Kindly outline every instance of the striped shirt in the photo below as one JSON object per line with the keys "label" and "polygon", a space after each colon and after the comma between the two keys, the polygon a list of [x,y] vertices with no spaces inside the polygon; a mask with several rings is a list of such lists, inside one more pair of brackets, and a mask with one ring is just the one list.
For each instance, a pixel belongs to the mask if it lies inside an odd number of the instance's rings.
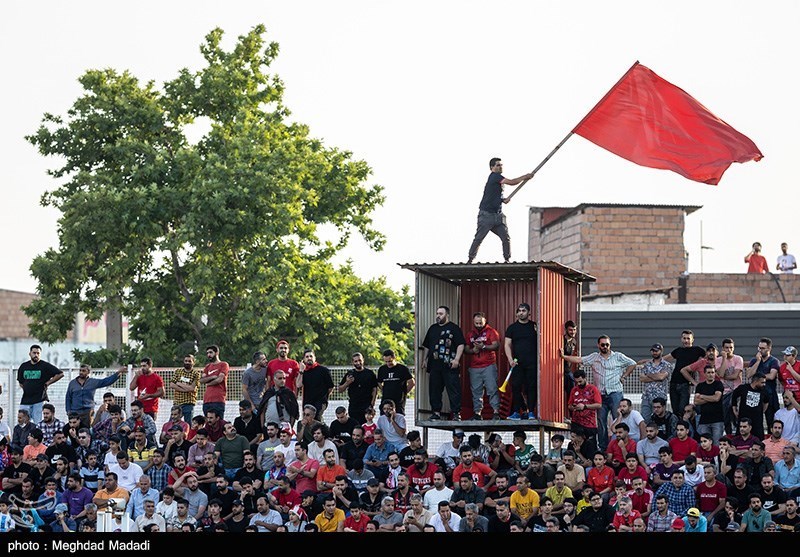
{"label": "striped shirt", "polygon": [[628,366],[636,364],[636,362],[622,353],[611,351],[608,358],[603,357],[598,351],[581,358],[582,365],[587,366],[591,366],[593,374],[593,383],[600,391],[602,395],[614,392],[623,392],[623,387],[621,381],[621,377],[623,373]]}

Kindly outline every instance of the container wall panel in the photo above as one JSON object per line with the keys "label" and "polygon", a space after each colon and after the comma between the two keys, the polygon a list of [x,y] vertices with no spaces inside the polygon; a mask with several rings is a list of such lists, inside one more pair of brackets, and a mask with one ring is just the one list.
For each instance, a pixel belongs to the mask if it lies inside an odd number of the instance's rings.
{"label": "container wall panel", "polygon": [[[425,414],[421,417],[426,419],[430,411],[428,374],[421,371],[421,362],[423,350],[419,347],[424,339],[428,328],[435,323],[435,317],[437,308],[442,305],[450,307],[451,313],[450,317],[453,322],[460,323],[459,286],[450,282],[442,280],[420,272],[416,272],[415,319],[415,344],[418,348],[416,352],[415,364],[416,370],[416,394],[415,398],[417,414],[422,410]],[[443,412],[450,412],[449,400],[445,390]]]}
{"label": "container wall panel", "polygon": [[539,364],[538,415],[542,420],[563,422],[565,415],[565,399],[563,383],[563,362],[559,356],[558,351],[563,342],[563,325],[565,321],[565,280],[563,276],[548,269],[540,268],[539,273],[539,300],[537,318],[539,325]]}

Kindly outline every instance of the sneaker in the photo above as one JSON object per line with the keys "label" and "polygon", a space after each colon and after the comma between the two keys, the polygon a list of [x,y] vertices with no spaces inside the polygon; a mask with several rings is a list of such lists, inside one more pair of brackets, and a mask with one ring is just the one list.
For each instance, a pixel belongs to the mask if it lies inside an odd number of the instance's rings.
{"label": "sneaker", "polygon": [[512,420],[520,420],[521,418],[520,414],[517,412],[513,412],[515,413],[510,414],[507,419]]}
{"label": "sneaker", "polygon": [[482,417],[480,413],[474,413],[471,419],[472,420],[481,421],[482,419]]}
{"label": "sneaker", "polygon": [[440,414],[437,412],[433,412],[430,416],[429,420],[440,420],[442,419]]}
{"label": "sneaker", "polygon": [[452,421],[461,421],[461,418],[460,413],[456,412],[452,414]]}
{"label": "sneaker", "polygon": [[492,418],[492,420],[500,420],[501,418],[499,412],[494,412]]}
{"label": "sneaker", "polygon": [[531,420],[535,420],[537,419],[536,415],[532,412],[529,412],[527,415],[527,419]]}

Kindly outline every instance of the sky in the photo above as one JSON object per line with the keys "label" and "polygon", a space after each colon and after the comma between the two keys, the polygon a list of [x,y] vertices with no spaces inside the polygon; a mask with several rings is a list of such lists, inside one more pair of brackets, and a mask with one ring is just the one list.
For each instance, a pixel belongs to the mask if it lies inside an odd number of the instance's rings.
{"label": "sky", "polygon": [[[198,46],[215,26],[225,30],[227,46],[260,22],[267,26],[266,39],[280,43],[280,54],[271,69],[285,82],[285,102],[294,120],[309,125],[312,135],[369,163],[374,172],[368,183],[383,185],[387,201],[373,214],[375,227],[388,237],[384,251],[374,254],[357,238],[338,259],[350,259],[362,279],[385,275],[392,286],[412,285],[414,276],[397,263],[465,262],[491,157],[503,157],[505,176],[512,178],[533,170],[636,60],[689,93],[719,117],[753,140],[764,155],[763,161],[732,165],[717,187],[690,181],[672,172],[641,167],[620,158],[575,135],[505,207],[511,235],[513,261],[527,259],[528,206],[572,206],[582,203],[696,204],[704,207],[687,218],[685,241],[691,274],[701,272],[701,226],[704,272],[746,272],[743,259],[753,241],[760,241],[772,268],[784,240],[795,254],[800,247],[793,189],[797,179],[794,166],[800,147],[800,108],[796,56],[800,49],[800,2],[781,0],[758,3],[730,0],[653,2],[577,0],[569,2],[440,0],[435,2],[317,1],[269,2],[152,1],[122,2],[36,0],[4,3],[0,15],[0,49],[4,54],[0,138],[0,251],[3,255],[0,288],[32,292],[37,286],[28,269],[34,256],[57,244],[58,211],[40,206],[41,195],[59,185],[45,173],[57,163],[42,157],[23,137],[36,130],[44,113],[64,114],[81,92],[77,79],[88,69],[111,67],[160,84],[173,78],[181,68],[199,69],[203,62]],[[490,233],[481,248],[476,261],[502,260],[500,240]],[[647,258],[647,245],[631,247]]]}

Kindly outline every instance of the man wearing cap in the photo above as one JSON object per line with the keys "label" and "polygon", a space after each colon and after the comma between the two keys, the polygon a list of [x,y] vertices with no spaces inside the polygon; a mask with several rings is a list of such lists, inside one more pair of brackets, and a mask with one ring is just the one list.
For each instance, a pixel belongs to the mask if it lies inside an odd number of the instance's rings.
{"label": "man wearing cap", "polygon": [[232,510],[231,515],[225,522],[229,530],[227,531],[237,533],[244,532],[249,523],[249,521],[244,513],[244,503],[239,499],[235,499],[232,504]]}
{"label": "man wearing cap", "polygon": [[669,377],[672,372],[672,364],[661,357],[664,355],[664,346],[657,342],[649,348],[652,359],[643,362],[642,370],[639,376],[639,380],[642,384],[642,400],[641,413],[646,423],[653,415],[653,399],[660,397],[666,399],[669,394]]}
{"label": "man wearing cap", "polygon": [[274,375],[276,371],[280,370],[285,373],[285,387],[289,389],[296,397],[298,393],[298,389],[302,387],[302,380],[300,364],[295,360],[288,357],[290,349],[289,341],[282,339],[277,342],[276,347],[277,357],[269,361],[267,365],[267,388],[274,386]]}
{"label": "man wearing cap", "polygon": [[460,461],[460,446],[464,443],[465,431],[459,428],[455,428],[452,434],[452,441],[448,442],[444,442],[440,445],[435,454],[437,460],[437,464],[449,477]]}
{"label": "man wearing cap", "polygon": [[51,532],[73,532],[77,531],[76,521],[71,517],[67,505],[63,503],[60,503],[55,506],[54,513],[54,520],[51,524]]}
{"label": "man wearing cap", "polygon": [[788,346],[783,352],[784,361],[779,368],[779,375],[784,391],[791,391],[796,399],[799,392],[800,394],[800,362],[797,361],[797,349],[793,346]]}

